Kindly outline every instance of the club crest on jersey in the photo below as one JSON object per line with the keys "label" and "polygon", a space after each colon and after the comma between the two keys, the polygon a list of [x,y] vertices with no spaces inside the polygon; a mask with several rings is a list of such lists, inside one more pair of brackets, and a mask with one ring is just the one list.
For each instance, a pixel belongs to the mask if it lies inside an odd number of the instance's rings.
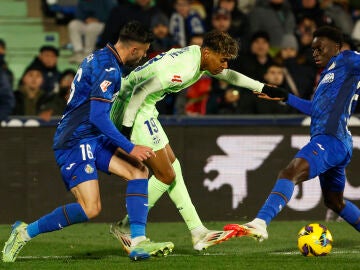
{"label": "club crest on jersey", "polygon": [[171,81],[174,82],[180,82],[181,84],[182,81],[181,76],[177,75],[174,75]]}
{"label": "club crest on jersey", "polygon": [[94,168],[89,164],[87,164],[84,169],[84,171],[88,174],[92,174],[94,172]]}
{"label": "club crest on jersey", "polygon": [[104,80],[100,85],[101,90],[104,92],[106,92],[108,87],[111,85],[111,82],[107,80]]}

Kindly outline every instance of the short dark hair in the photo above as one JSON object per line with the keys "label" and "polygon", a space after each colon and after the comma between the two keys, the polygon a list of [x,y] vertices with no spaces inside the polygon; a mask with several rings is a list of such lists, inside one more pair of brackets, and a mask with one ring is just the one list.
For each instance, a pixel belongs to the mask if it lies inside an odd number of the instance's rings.
{"label": "short dark hair", "polygon": [[144,25],[137,21],[130,21],[124,25],[120,31],[119,36],[119,40],[123,42],[134,41],[139,42],[144,44],[146,43],[150,43],[154,40],[154,36],[153,35]]}
{"label": "short dark hair", "polygon": [[342,32],[338,29],[334,27],[328,26],[322,26],[318,28],[314,31],[313,35],[314,39],[316,37],[325,37],[333,41],[339,45],[341,49],[343,42],[343,36]]}
{"label": "short dark hair", "polygon": [[204,38],[202,46],[203,48],[206,47],[217,53],[221,54],[232,59],[235,59],[238,55],[239,47],[239,43],[227,33],[221,31],[215,30],[210,31],[204,34]]}
{"label": "short dark hair", "polygon": [[57,56],[59,56],[59,50],[55,47],[51,45],[45,45],[41,47],[40,48],[39,52],[41,53],[45,51],[51,51]]}

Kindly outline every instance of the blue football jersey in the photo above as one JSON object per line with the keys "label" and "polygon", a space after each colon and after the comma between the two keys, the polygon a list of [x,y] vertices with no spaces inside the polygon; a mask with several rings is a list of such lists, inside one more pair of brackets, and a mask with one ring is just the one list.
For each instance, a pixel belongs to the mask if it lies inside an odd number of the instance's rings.
{"label": "blue football jersey", "polygon": [[311,122],[310,133],[312,137],[321,134],[329,134],[334,136],[341,140],[350,150],[352,147],[352,138],[347,126],[350,115],[354,110],[358,99],[360,87],[360,54],[357,52],[346,50],[331,59],[326,67],[321,74],[319,83],[315,92],[312,103],[311,112]]}
{"label": "blue football jersey", "polygon": [[[72,83],[71,90],[67,105],[63,116],[58,125],[54,138],[53,150],[67,149],[83,140],[88,140],[100,136],[102,133],[89,121],[90,107],[90,101],[93,99],[111,103],[114,99],[117,92],[120,88],[123,66],[120,58],[115,49],[112,45],[109,44],[102,49],[97,51],[85,58],[78,69],[75,77]],[[110,112],[111,106],[108,107]]]}

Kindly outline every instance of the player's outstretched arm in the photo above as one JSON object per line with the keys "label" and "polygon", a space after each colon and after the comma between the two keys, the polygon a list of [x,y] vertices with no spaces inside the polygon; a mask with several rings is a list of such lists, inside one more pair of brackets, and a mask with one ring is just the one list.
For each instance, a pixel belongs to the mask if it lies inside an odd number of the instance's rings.
{"label": "player's outstretched arm", "polygon": [[262,83],[247,76],[243,74],[230,69],[224,69],[220,74],[214,75],[208,74],[220,80],[223,80],[227,82],[232,85],[248,89],[252,91],[261,92],[264,86],[264,83]]}

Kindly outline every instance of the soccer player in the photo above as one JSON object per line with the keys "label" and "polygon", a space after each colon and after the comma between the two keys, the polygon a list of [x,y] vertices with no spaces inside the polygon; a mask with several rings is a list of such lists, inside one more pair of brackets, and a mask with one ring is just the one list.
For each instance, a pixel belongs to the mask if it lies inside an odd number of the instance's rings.
{"label": "soccer player", "polygon": [[341,52],[342,42],[342,33],[335,28],[325,26],[319,28],[314,32],[312,44],[313,57],[317,65],[323,69],[319,82],[312,101],[301,99],[280,89],[270,89],[267,94],[270,98],[275,97],[283,98],[291,106],[306,114],[311,116],[310,134],[311,138],[308,144],[303,147],[290,162],[288,166],[280,171],[276,183],[267,199],[254,220],[243,225],[233,224],[226,225],[224,229],[237,231],[237,236],[249,236],[261,241],[268,238],[267,227],[271,221],[285,206],[291,198],[295,185],[318,176],[319,178],[325,205],[337,213],[358,231],[360,231],[360,211],[358,207],[348,200],[344,200],[343,194],[346,180],[345,169],[349,163],[352,155],[352,136],[347,127],[348,120],[356,105],[359,93],[360,81],[360,54],[349,50]]}
{"label": "soccer player", "polygon": [[[144,162],[152,169],[154,175],[149,180],[149,208],[153,207],[157,200],[161,197],[163,193],[167,192],[179,211],[191,233],[194,250],[202,250],[226,240],[233,236],[231,231],[219,231],[209,230],[203,225],[191,200],[184,182],[180,164],[171,147],[168,139],[158,119],[158,113],[154,105],[167,94],[177,92],[188,87],[193,84],[206,74],[240,87],[243,87],[261,92],[272,88],[232,70],[228,69],[228,61],[236,57],[238,53],[238,43],[227,34],[220,31],[215,30],[205,34],[202,46],[194,45],[182,48],[172,49],[159,55],[133,70],[123,81],[122,87],[112,107],[111,118],[119,130],[130,136],[132,142],[152,147],[156,154]],[[122,244],[124,249],[128,251],[130,241],[127,236],[126,229],[126,218],[120,222],[114,223],[109,230]]]}
{"label": "soccer player", "polygon": [[60,168],[65,187],[74,195],[76,202],[61,206],[30,224],[18,221],[13,225],[10,236],[3,249],[2,261],[7,262],[14,262],[19,252],[29,240],[42,233],[58,230],[73,224],[85,222],[99,214],[101,206],[98,178],[98,170],[116,175],[127,180],[126,203],[130,221],[132,243],[129,256],[131,260],[139,260],[148,258],[152,255],[165,255],[171,251],[173,247],[172,242],[156,243],[150,242],[145,236],[145,229],[147,217],[148,170],[140,163],[155,154],[151,147],[133,144],[120,133],[111,121],[109,116],[112,101],[121,84],[121,77],[124,64],[129,65],[138,63],[146,54],[152,39],[151,35],[139,22],[129,22],[120,32],[119,39],[115,45],[107,44],[106,47],[91,54],[84,59],[78,70],[73,82],[67,106],[55,133],[53,147],[57,164]]}

